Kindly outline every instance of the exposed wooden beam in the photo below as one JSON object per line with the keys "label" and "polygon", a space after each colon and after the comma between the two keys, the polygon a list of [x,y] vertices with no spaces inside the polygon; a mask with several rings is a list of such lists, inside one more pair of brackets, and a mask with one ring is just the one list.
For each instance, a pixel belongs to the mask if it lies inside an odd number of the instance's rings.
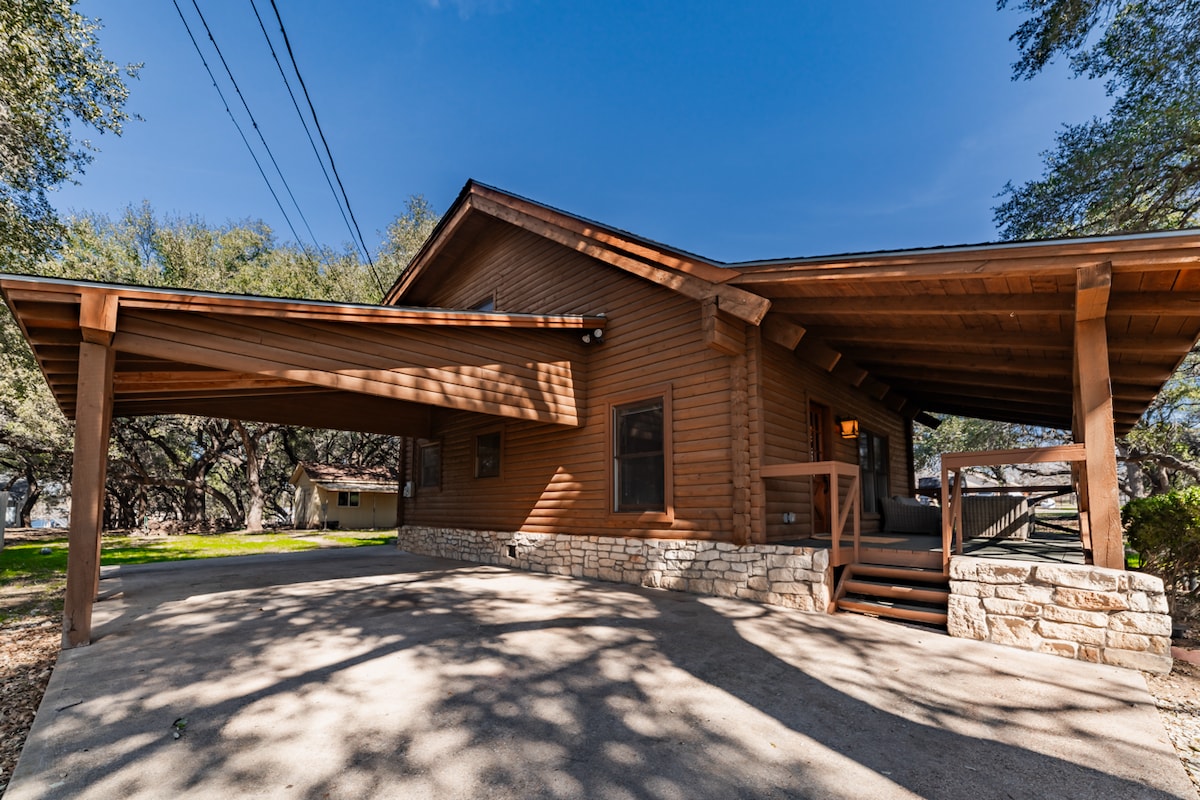
{"label": "exposed wooden beam", "polygon": [[1189,316],[1200,317],[1200,292],[1159,292],[1121,293],[1111,299],[1108,306],[1109,313],[1115,315]]}
{"label": "exposed wooden beam", "polygon": [[806,328],[788,321],[778,315],[768,314],[761,326],[763,337],[790,350],[794,350],[806,334]]}
{"label": "exposed wooden beam", "polygon": [[744,354],[746,347],[745,332],[741,322],[730,318],[720,310],[717,298],[713,297],[700,302],[702,339],[707,346],[726,355],[735,356]]}

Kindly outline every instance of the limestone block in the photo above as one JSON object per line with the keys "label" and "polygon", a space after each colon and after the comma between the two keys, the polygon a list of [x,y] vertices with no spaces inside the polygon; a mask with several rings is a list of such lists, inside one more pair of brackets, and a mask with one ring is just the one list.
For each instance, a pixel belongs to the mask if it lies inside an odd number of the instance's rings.
{"label": "limestone block", "polygon": [[713,580],[713,593],[719,596],[726,597],[735,597],[740,584],[733,581],[723,580]]}
{"label": "limestone block", "polygon": [[948,631],[951,636],[979,640],[986,640],[988,634],[987,619],[981,602],[975,598],[951,595],[948,604]]}
{"label": "limestone block", "polygon": [[788,569],[792,567],[791,559],[789,556],[777,555],[769,555],[764,559],[768,569]]}
{"label": "limestone block", "polygon": [[1090,646],[1080,646],[1078,658],[1081,660],[1093,663],[1101,663],[1102,653],[1102,647]]}
{"label": "limestone block", "polygon": [[606,567],[599,570],[597,574],[600,580],[615,582],[621,582],[623,578],[622,572],[618,569],[611,567]]}
{"label": "limestone block", "polygon": [[736,545],[726,542],[718,542],[713,545],[719,552],[726,553],[732,552],[738,549]]}
{"label": "limestone block", "polygon": [[713,580],[691,578],[685,581],[685,591],[700,594],[713,594]]}
{"label": "limestone block", "polygon": [[748,566],[743,563],[733,562],[728,564],[728,571],[744,575],[749,571]]}
{"label": "limestone block", "polygon": [[742,587],[737,590],[736,595],[739,599],[743,599],[756,602],[766,602],[767,592],[754,590],[747,587]]}
{"label": "limestone block", "polygon": [[814,570],[825,571],[829,566],[830,551],[823,549],[811,551],[812,567]]}
{"label": "limestone block", "polygon": [[1075,642],[1061,641],[1043,641],[1039,648],[1040,652],[1051,654],[1072,659],[1078,658],[1080,646]]}
{"label": "limestone block", "polygon": [[1088,611],[1052,605],[1047,605],[1042,608],[1042,617],[1047,620],[1099,628],[1107,628],[1109,616],[1107,612],[1099,611]]}
{"label": "limestone block", "polygon": [[1018,617],[1033,618],[1040,616],[1041,606],[1036,604],[1018,600],[1010,600],[991,597],[982,599],[981,601],[985,610],[990,614]]}
{"label": "limestone block", "polygon": [[767,591],[770,587],[770,582],[765,576],[752,576],[747,579],[746,584],[749,589],[760,591]]}
{"label": "limestone block", "polygon": [[1160,655],[1148,652],[1136,652],[1107,647],[1102,654],[1103,663],[1142,671],[1157,674],[1166,674],[1170,672],[1173,665],[1173,659],[1168,655]]}
{"label": "limestone block", "polygon": [[1109,630],[1118,632],[1137,633],[1153,636],[1170,636],[1172,627],[1171,618],[1165,614],[1155,614],[1129,611],[1112,614],[1109,620]]}
{"label": "limestone block", "polygon": [[777,582],[772,582],[770,586],[770,592],[782,594],[809,594],[810,590],[810,585],[806,583],[786,581],[781,581]]}
{"label": "limestone block", "polygon": [[1062,606],[1086,610],[1123,610],[1128,608],[1128,600],[1126,595],[1118,592],[1107,592],[1065,587],[1055,588],[1054,597],[1055,604]]}
{"label": "limestone block", "polygon": [[1045,605],[1052,602],[1054,591],[1053,587],[1028,584],[1006,584],[994,586],[994,597],[1013,600],[1021,600],[1041,605]]}
{"label": "limestone block", "polygon": [[1165,595],[1140,591],[1132,591],[1129,596],[1129,608],[1133,611],[1164,614],[1169,612],[1169,607]]}
{"label": "limestone block", "polygon": [[953,557],[950,563],[950,578],[956,580],[969,580],[997,584],[1015,584],[1027,582],[1034,565],[1024,563],[999,560],[988,560],[965,557]]}
{"label": "limestone block", "polygon": [[1120,631],[1109,631],[1106,643],[1108,647],[1132,651],[1146,651],[1150,649],[1151,637],[1141,634],[1118,632]]}
{"label": "limestone block", "polygon": [[767,573],[767,578],[773,582],[779,582],[792,581],[796,580],[796,570],[789,568],[770,568]]}
{"label": "limestone block", "polygon": [[1106,631],[1102,628],[1051,621],[1043,619],[1038,622],[1037,630],[1044,638],[1073,642],[1086,645],[1104,645],[1106,640]]}
{"label": "limestone block", "polygon": [[814,568],[813,563],[813,557],[810,551],[799,550],[791,558],[791,566],[796,569],[810,570]]}
{"label": "limestone block", "polygon": [[710,570],[725,572],[729,567],[729,562],[718,558],[709,561],[708,566]]}
{"label": "limestone block", "polygon": [[1149,636],[1150,644],[1149,642],[1148,651],[1155,654],[1164,655],[1169,655],[1171,652],[1171,641],[1170,637],[1164,636]]}
{"label": "limestone block", "polygon": [[1012,646],[1029,650],[1037,650],[1043,641],[1036,631],[1037,620],[1026,618],[989,615],[988,621],[989,633],[988,641],[997,644]]}
{"label": "limestone block", "polygon": [[1164,587],[1162,579],[1156,576],[1145,573],[1137,572],[1128,572],[1127,577],[1129,584],[1130,590],[1145,592],[1155,594],[1164,594]]}
{"label": "limestone block", "polygon": [[800,581],[814,584],[823,583],[826,579],[826,573],[823,571],[809,570],[796,570],[796,579]]}
{"label": "limestone block", "polygon": [[971,597],[990,597],[995,595],[996,589],[995,585],[963,580],[950,580],[950,587],[952,594]]}

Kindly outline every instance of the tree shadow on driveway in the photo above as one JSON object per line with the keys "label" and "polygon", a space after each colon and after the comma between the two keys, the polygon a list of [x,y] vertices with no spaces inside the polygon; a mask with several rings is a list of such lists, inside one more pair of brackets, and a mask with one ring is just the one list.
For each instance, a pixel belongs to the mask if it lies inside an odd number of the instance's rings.
{"label": "tree shadow on driveway", "polygon": [[1141,798],[1187,797],[1192,790],[1134,673],[997,648],[867,619],[807,614],[742,603],[411,556],[387,547],[122,568],[101,585],[111,599],[98,605],[96,644],[62,655],[8,798],[55,797],[562,798],[1086,797]]}

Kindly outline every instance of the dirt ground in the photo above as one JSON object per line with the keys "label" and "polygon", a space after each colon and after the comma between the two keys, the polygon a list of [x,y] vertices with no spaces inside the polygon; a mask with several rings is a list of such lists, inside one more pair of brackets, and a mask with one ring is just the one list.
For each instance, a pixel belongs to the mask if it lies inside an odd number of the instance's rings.
{"label": "dirt ground", "polygon": [[[0,799],[15,767],[52,672],[59,650],[61,622],[55,593],[31,593],[27,588],[0,586],[0,608],[21,607],[21,614],[0,626]],[[1147,681],[1173,744],[1200,795],[1200,666],[1177,659],[1173,670],[1168,676],[1147,676]],[[43,532],[17,530],[5,535],[8,542],[33,540],[61,535],[61,531]],[[1199,630],[1196,641],[1189,639],[1175,644],[1200,647]]]}

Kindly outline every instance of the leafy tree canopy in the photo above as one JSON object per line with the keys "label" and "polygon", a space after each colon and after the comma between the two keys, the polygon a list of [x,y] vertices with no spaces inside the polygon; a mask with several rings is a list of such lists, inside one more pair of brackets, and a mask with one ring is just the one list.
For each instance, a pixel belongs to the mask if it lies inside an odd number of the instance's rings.
{"label": "leafy tree canopy", "polygon": [[129,115],[123,110],[128,95],[121,72],[136,78],[137,65],[121,68],[103,57],[95,36],[100,24],[73,11],[73,0],[6,0],[0,4],[0,246],[13,261],[40,256],[57,242],[63,229],[46,197],[46,191],[67,181],[91,160],[93,147],[87,139],[77,139],[71,125],[78,122],[97,131],[119,134]]}
{"label": "leafy tree canopy", "polygon": [[[1031,79],[1057,58],[1063,56],[1076,76],[1103,80],[1114,100],[1108,116],[1066,126],[1057,134],[1055,147],[1045,153],[1045,175],[1018,187],[1009,182],[1001,193],[1008,198],[995,209],[995,219],[1004,239],[1019,239],[1176,229],[1200,224],[1200,0],[1021,0],[1011,5],[1028,15],[1013,36],[1021,55],[1013,67],[1015,79]],[[1000,9],[1010,5],[1010,0],[998,0]]]}

